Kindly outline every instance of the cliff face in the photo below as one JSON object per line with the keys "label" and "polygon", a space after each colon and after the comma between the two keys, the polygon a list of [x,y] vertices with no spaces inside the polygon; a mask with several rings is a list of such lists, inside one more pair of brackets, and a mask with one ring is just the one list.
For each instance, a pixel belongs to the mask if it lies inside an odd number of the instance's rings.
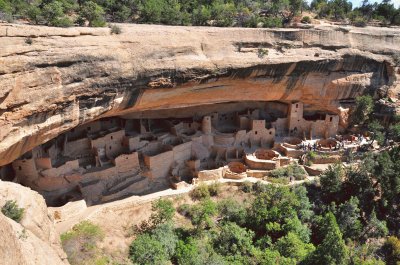
{"label": "cliff face", "polygon": [[[106,116],[145,117],[169,117],[191,115],[217,103],[263,101],[302,101],[311,109],[333,112],[342,115],[341,123],[345,124],[345,110],[357,95],[368,89],[397,97],[399,87],[392,55],[400,52],[400,30],[377,28],[358,29],[321,26],[311,29],[284,29],[272,30],[260,29],[177,27],[146,25],[121,25],[122,35],[110,35],[109,29],[75,28],[64,29],[32,26],[1,24],[0,32],[0,166],[11,162],[19,156],[37,146],[78,125]],[[32,45],[26,41],[28,37],[32,39]]]}
{"label": "cliff face", "polygon": [[8,265],[20,264],[26,265],[30,264],[55,265],[69,264],[61,247],[59,236],[54,227],[53,221],[48,214],[45,202],[42,196],[30,189],[14,183],[0,181],[0,206],[3,206],[7,200],[13,200],[17,201],[19,207],[24,208],[24,216],[19,224],[0,213],[0,232],[1,236],[0,245],[0,256],[1,264]]}

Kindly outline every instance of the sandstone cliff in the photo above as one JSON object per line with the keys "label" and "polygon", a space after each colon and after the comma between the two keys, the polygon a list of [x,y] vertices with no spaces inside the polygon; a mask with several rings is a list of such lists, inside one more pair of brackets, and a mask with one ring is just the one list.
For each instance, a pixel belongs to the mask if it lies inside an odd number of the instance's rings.
{"label": "sandstone cliff", "polygon": [[67,264],[66,255],[63,251],[60,244],[59,236],[54,227],[53,220],[49,217],[46,205],[42,196],[28,188],[22,186],[18,184],[0,181],[0,206],[3,206],[7,200],[16,200],[20,208],[24,208],[24,216],[19,224],[0,213],[0,258],[1,264],[7,265],[8,264],[12,265],[19,264],[23,265],[28,264],[54,265],[61,264]]}
{"label": "sandstone cliff", "polygon": [[[384,28],[344,28],[320,25],[312,29],[281,29],[273,30],[261,29],[177,27],[146,25],[121,25],[122,35],[110,35],[109,29],[73,28],[68,29],[2,24],[0,30],[0,165],[5,165],[31,149],[78,125],[106,116],[124,115],[128,117],[169,117],[193,114],[200,108],[226,102],[259,101],[265,100],[294,101],[300,100],[311,108],[342,114],[341,124],[345,124],[346,110],[358,95],[368,88],[395,97],[400,90],[396,75],[397,69],[393,60],[393,55],[400,52],[400,30]],[[32,45],[25,40],[32,37]]]}

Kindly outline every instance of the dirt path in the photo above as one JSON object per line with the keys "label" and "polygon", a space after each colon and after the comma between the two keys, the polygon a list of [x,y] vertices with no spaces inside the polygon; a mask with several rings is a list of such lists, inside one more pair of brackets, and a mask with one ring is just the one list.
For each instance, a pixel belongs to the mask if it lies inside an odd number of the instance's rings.
{"label": "dirt path", "polygon": [[[132,196],[128,198],[121,200],[113,202],[88,207],[84,210],[70,218],[65,219],[55,224],[55,228],[60,234],[65,232],[69,230],[76,224],[84,220],[93,220],[100,215],[105,213],[110,212],[131,208],[139,205],[147,203],[162,197],[166,197],[178,195],[187,193],[193,189],[196,185],[191,185],[185,188],[177,190],[169,189],[142,196]],[[271,184],[270,182],[256,178],[250,177],[246,177],[248,178],[238,180],[228,179],[220,179],[216,181],[223,183],[242,183],[246,181],[253,183],[260,182],[267,184]],[[288,184],[289,186],[301,184],[305,182],[313,182],[318,177],[308,177],[307,179],[299,181],[294,181]],[[215,181],[207,181],[205,183],[212,183]]]}

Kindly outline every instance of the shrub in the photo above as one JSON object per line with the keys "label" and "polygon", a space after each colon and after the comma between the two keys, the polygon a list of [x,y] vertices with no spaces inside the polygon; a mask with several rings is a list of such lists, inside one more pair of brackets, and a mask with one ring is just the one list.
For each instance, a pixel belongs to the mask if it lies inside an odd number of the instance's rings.
{"label": "shrub", "polygon": [[297,180],[301,180],[305,179],[306,175],[306,173],[302,167],[297,164],[290,164],[289,166],[276,169],[269,172],[269,176],[273,178],[280,178],[289,177],[293,177]]}
{"label": "shrub", "polygon": [[25,43],[29,45],[32,45],[33,41],[31,37],[27,37],[25,40]]}
{"label": "shrub", "polygon": [[20,222],[23,216],[24,210],[24,208],[19,208],[17,202],[14,200],[8,200],[2,208],[1,211],[4,215],[13,220],[17,222]]}
{"label": "shrub", "polygon": [[150,217],[151,222],[156,226],[170,221],[173,219],[175,213],[175,209],[173,205],[172,201],[165,199],[160,199],[152,203],[152,210],[153,212]]}
{"label": "shrub", "polygon": [[248,193],[252,192],[253,188],[253,183],[252,183],[249,181],[244,181],[242,184],[241,189],[243,192]]}
{"label": "shrub", "polygon": [[268,185],[261,182],[261,181],[257,181],[259,182],[254,183],[253,188],[254,192],[259,193],[265,192],[268,188]]}
{"label": "shrub", "polygon": [[398,264],[400,260],[400,241],[397,237],[393,236],[389,236],[391,237],[388,237],[383,247],[383,251],[385,255],[386,263],[387,264]]}
{"label": "shrub", "polygon": [[118,35],[122,33],[122,29],[117,25],[111,25],[110,28],[110,33],[112,34],[116,34]]}
{"label": "shrub", "polygon": [[212,196],[217,196],[221,191],[221,184],[218,182],[213,182],[212,184],[208,186],[209,194]]}
{"label": "shrub", "polygon": [[310,151],[307,155],[310,160],[312,160],[316,158],[317,157],[317,153],[313,151]]}
{"label": "shrub", "polygon": [[71,231],[66,232],[61,235],[62,246],[68,257],[68,261],[72,264],[93,264],[95,260],[97,260],[102,257],[102,253],[97,246],[97,242],[102,240],[104,238],[104,234],[100,227],[94,224],[89,221],[82,221],[82,222],[74,226]]}
{"label": "shrub", "polygon": [[271,28],[282,27],[283,25],[283,23],[282,18],[276,17],[267,17],[263,19],[262,18],[263,27],[267,28]]}
{"label": "shrub", "polygon": [[309,16],[305,16],[301,19],[301,23],[310,24],[311,22],[311,18]]}
{"label": "shrub", "polygon": [[289,184],[289,178],[285,177],[281,177],[277,178],[273,177],[267,177],[266,180],[274,184],[278,184],[285,185]]}
{"label": "shrub", "polygon": [[259,48],[258,51],[258,57],[262,59],[263,58],[267,55],[268,55],[268,50],[263,48]]}
{"label": "shrub", "polygon": [[183,204],[179,206],[177,210],[178,212],[179,213],[184,216],[188,216],[190,214],[191,206],[188,204]]}
{"label": "shrub", "polygon": [[196,187],[191,191],[190,195],[193,200],[199,200],[207,198],[211,197],[210,196],[210,192],[207,185],[203,183],[200,184],[200,185]]}
{"label": "shrub", "polygon": [[353,25],[357,27],[366,27],[367,23],[366,19],[362,17],[358,17],[353,21]]}
{"label": "shrub", "polygon": [[73,26],[73,23],[68,17],[64,16],[66,17],[62,17],[51,21],[50,24],[51,26],[60,27],[69,27]]}
{"label": "shrub", "polygon": [[224,220],[234,222],[239,225],[243,225],[244,224],[246,220],[247,212],[245,207],[243,203],[237,201],[232,198],[228,198],[218,202],[217,208],[218,206],[219,216]]}

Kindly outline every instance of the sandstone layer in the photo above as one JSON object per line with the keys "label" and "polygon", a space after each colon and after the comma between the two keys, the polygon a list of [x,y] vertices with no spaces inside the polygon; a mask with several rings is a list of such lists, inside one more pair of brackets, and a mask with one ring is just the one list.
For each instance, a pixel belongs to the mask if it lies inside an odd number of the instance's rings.
{"label": "sandstone layer", "polygon": [[8,264],[12,265],[19,264],[24,265],[33,264],[50,265],[67,264],[66,255],[63,251],[60,244],[59,235],[55,230],[53,221],[49,216],[47,208],[43,197],[36,192],[29,189],[18,184],[0,181],[0,206],[3,206],[7,200],[15,200],[19,207],[24,208],[24,216],[19,224],[0,213],[0,256],[1,264],[7,265]]}
{"label": "sandstone layer", "polygon": [[[311,29],[259,29],[180,27],[145,25],[120,25],[123,34],[111,35],[109,29],[75,28],[64,29],[10,24],[0,24],[0,166],[11,162],[34,147],[41,144],[74,127],[103,117],[118,116],[134,118],[161,118],[194,115],[220,103],[234,103],[258,101],[302,101],[306,108],[326,111],[340,115],[342,126],[346,123],[347,108],[354,102],[355,97],[369,89],[381,95],[396,97],[400,91],[395,64],[393,57],[400,52],[400,30],[384,28],[347,28],[321,25]],[[27,38],[32,38],[32,45],[27,42]]]}

